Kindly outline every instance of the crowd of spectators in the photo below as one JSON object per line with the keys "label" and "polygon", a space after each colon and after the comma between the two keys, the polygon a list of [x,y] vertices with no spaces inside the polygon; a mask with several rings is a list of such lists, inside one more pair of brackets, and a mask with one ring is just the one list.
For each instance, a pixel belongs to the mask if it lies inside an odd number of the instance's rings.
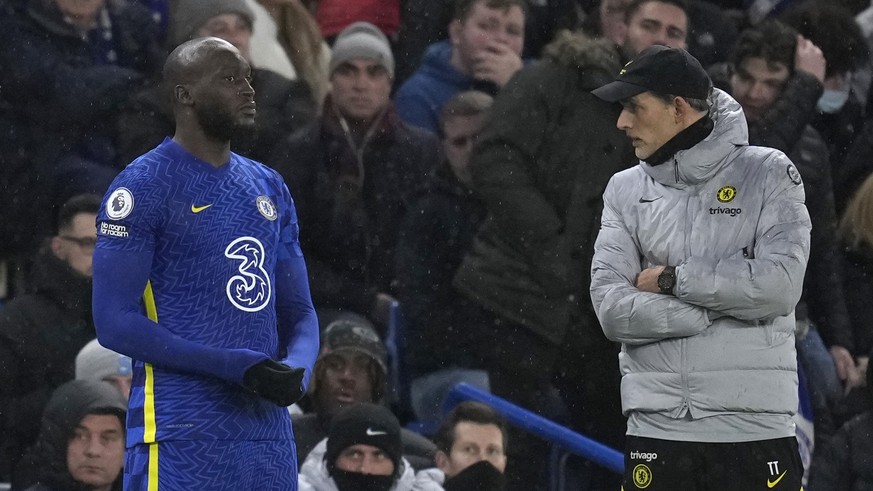
{"label": "crowd of spectators", "polygon": [[[873,4],[847,0],[392,0],[0,0],[0,67],[0,224],[0,261],[5,265],[0,308],[0,480],[19,487],[57,486],[78,479],[74,469],[55,466],[36,473],[32,459],[54,459],[61,431],[71,447],[94,431],[112,431],[125,406],[93,383],[108,381],[127,394],[130,361],[96,344],[91,308],[91,262],[100,197],[125,165],[173,134],[170,88],[161,83],[162,62],[173,48],[190,39],[214,35],[233,44],[251,65],[257,112],[256,129],[232,142],[234,151],[272,167],[283,176],[295,202],[313,298],[322,331],[322,349],[308,396],[293,410],[301,470],[355,484],[353,461],[380,460],[397,489],[502,489],[531,489],[544,482],[545,454],[540,441],[512,430],[477,406],[454,420],[498,429],[499,448],[484,458],[492,466],[464,473],[453,446],[458,435],[443,427],[432,442],[398,425],[417,418],[437,423],[447,386],[465,380],[619,449],[625,432],[619,397],[618,346],[604,338],[589,299],[589,269],[602,208],[601,196],[611,175],[637,164],[630,143],[614,124],[621,107],[594,99],[589,92],[612,79],[631,58],[653,43],[685,48],[706,66],[715,85],[733,96],[744,109],[750,144],[776,148],[790,157],[801,173],[813,227],[809,264],[796,314],[798,359],[813,406],[814,443],[806,449],[811,491],[860,489],[872,482],[873,448],[861,437],[869,434],[873,397],[867,387],[873,310]],[[404,317],[400,358],[391,363],[382,341],[398,305]],[[617,489],[618,475],[587,468],[589,489]],[[387,438],[368,440],[357,418],[384,425]],[[78,374],[79,351],[91,355],[92,377]],[[116,489],[120,470],[108,469],[103,489]],[[116,465],[111,444],[101,460]],[[407,390],[387,386],[390,380],[403,380]]]}

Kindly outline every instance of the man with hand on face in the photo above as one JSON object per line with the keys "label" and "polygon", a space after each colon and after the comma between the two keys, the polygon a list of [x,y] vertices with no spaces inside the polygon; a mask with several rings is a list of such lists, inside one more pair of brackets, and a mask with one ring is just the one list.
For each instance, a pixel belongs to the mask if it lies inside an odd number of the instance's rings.
{"label": "man with hand on face", "polygon": [[[176,134],[130,164],[110,187],[98,217],[98,240],[94,258],[94,317],[100,344],[134,359],[125,479],[125,489],[296,489],[296,455],[287,406],[299,400],[306,388],[318,350],[318,323],[309,292],[294,203],[281,177],[274,170],[229,151],[231,138],[254,125],[256,111],[249,64],[234,46],[222,39],[206,37],[186,42],[169,54],[163,77],[172,89]],[[223,455],[223,459],[192,459],[192,455]]]}
{"label": "man with hand on face", "polygon": [[785,154],[773,149],[749,146],[745,118],[739,103],[713,85],[699,62],[685,51],[658,45],[647,48],[621,70],[615,81],[593,91],[594,96],[624,106],[616,124],[631,140],[640,165],[613,175],[603,196],[604,210],[592,262],[591,300],[606,337],[623,345],[620,357],[622,411],[628,416],[624,489],[671,490],[800,490],[802,470],[792,417],[798,408],[794,309],[799,299],[810,246],[810,226],[800,174]]}
{"label": "man with hand on face", "polygon": [[363,403],[345,409],[334,418],[327,438],[321,441],[311,453],[301,467],[299,482],[301,491],[408,491],[413,489],[414,474],[411,465],[401,455],[402,450],[399,421],[386,407]]}
{"label": "man with hand on face", "polygon": [[456,0],[455,15],[449,26],[449,39],[432,45],[425,52],[421,66],[397,91],[394,98],[398,113],[404,121],[435,133],[439,132],[439,115],[443,104],[458,93],[469,90],[479,90],[494,96],[524,64],[521,58],[524,44],[525,2],[521,0]]}

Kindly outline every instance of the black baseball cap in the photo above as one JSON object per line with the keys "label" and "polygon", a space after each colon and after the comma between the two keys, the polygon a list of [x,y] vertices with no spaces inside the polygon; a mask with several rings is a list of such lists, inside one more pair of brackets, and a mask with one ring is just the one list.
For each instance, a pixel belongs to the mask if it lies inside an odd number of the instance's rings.
{"label": "black baseball cap", "polygon": [[648,91],[694,99],[707,99],[712,89],[712,83],[707,73],[696,58],[683,49],[654,44],[640,53],[637,57],[622,68],[616,80],[592,91],[593,95],[607,102],[617,102]]}

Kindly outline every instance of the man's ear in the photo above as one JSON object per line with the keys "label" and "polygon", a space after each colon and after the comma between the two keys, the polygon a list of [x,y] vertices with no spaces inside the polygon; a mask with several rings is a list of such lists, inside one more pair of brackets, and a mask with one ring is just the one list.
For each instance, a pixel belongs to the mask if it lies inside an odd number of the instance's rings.
{"label": "man's ear", "polygon": [[454,46],[457,44],[461,34],[462,28],[462,21],[458,19],[453,19],[449,25],[448,32],[450,41],[452,46]]}
{"label": "man's ear", "polygon": [[59,236],[55,236],[51,238],[49,246],[50,246],[50,249],[55,256],[59,258],[64,259],[62,256],[63,248],[62,240]]}
{"label": "man's ear", "polygon": [[445,473],[449,466],[449,458],[447,454],[441,450],[437,450],[435,456],[435,461],[437,468]]}
{"label": "man's ear", "polygon": [[193,98],[188,88],[184,85],[176,85],[174,88],[174,97],[175,101],[181,104],[186,105],[193,105]]}

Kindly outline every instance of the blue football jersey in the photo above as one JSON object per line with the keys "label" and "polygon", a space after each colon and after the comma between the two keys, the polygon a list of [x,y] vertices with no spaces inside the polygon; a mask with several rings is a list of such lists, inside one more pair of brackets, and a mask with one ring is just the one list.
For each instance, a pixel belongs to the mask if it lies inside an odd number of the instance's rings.
{"label": "blue football jersey", "polygon": [[[292,199],[281,177],[268,167],[232,153],[228,163],[218,168],[198,159],[168,138],[162,144],[131,163],[114,181],[104,199],[98,218],[98,250],[144,253],[151,257],[150,272],[141,307],[148,318],[179,339],[221,349],[248,349],[278,360],[283,356],[277,325],[276,294],[276,264],[289,256],[301,256],[296,217]],[[213,439],[228,440],[291,439],[291,431],[287,411],[237,384],[201,373],[221,372],[222,367],[206,367],[199,373],[186,373],[134,360],[134,376],[128,415],[128,446],[156,441]],[[189,360],[194,367],[200,361]]]}

